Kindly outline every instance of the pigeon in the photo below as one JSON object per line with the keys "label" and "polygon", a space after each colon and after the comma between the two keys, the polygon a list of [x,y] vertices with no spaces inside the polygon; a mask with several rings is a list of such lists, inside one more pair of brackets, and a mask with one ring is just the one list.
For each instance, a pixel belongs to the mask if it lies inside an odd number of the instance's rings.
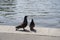
{"label": "pigeon", "polygon": [[25,16],[24,19],[23,23],[20,25],[16,26],[16,32],[19,28],[23,28],[23,30],[25,30],[25,26],[26,27],[28,23],[27,18],[29,16]]}
{"label": "pigeon", "polygon": [[33,19],[32,19],[29,26],[31,31],[36,32],[35,28],[34,30],[35,24]]}

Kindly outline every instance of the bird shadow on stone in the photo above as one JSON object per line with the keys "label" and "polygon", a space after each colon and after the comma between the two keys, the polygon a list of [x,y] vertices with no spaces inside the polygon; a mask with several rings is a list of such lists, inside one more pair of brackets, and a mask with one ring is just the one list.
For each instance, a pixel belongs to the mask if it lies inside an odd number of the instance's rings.
{"label": "bird shadow on stone", "polygon": [[36,33],[37,31],[35,29],[31,30],[31,31]]}
{"label": "bird shadow on stone", "polygon": [[19,31],[26,32],[30,32],[30,31],[26,29],[24,30],[17,30]]}

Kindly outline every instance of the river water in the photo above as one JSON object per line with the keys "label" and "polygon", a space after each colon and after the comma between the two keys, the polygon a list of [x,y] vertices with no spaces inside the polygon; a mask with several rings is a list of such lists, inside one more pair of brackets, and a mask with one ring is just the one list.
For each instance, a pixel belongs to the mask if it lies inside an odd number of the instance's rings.
{"label": "river water", "polygon": [[[60,28],[60,0],[16,0],[10,1],[12,0],[9,1],[5,0],[7,1],[1,0],[0,1],[0,25],[14,25],[15,26],[21,24],[23,20],[23,18],[26,14],[28,17],[28,23],[29,21],[28,26],[31,21],[31,19],[34,19],[34,21],[36,25],[37,28],[37,26],[40,27],[45,27],[56,28]],[[7,4],[8,4],[8,5],[7,6]]]}

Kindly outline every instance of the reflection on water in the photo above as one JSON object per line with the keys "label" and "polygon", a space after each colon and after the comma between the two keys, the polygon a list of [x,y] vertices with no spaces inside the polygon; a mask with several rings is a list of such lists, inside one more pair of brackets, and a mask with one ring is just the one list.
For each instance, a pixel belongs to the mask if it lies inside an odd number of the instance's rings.
{"label": "reflection on water", "polygon": [[28,15],[28,20],[29,24],[32,18],[33,18],[35,22],[36,26],[40,26],[43,27],[41,26],[46,27],[53,27],[60,28],[60,0],[0,0],[0,25],[18,25],[22,23],[23,19],[24,16],[27,15]]}

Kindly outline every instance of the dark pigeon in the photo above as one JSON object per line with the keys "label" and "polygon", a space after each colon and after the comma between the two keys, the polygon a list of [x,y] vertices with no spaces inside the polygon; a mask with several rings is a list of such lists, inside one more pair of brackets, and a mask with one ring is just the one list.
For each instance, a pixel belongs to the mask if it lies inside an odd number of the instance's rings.
{"label": "dark pigeon", "polygon": [[34,30],[35,24],[33,18],[29,26],[31,31],[36,32],[35,28]]}
{"label": "dark pigeon", "polygon": [[27,15],[26,17],[25,15],[23,23],[20,25],[16,26],[16,32],[19,28],[23,28],[23,30],[25,30],[25,26],[26,27],[28,23],[27,19]]}

